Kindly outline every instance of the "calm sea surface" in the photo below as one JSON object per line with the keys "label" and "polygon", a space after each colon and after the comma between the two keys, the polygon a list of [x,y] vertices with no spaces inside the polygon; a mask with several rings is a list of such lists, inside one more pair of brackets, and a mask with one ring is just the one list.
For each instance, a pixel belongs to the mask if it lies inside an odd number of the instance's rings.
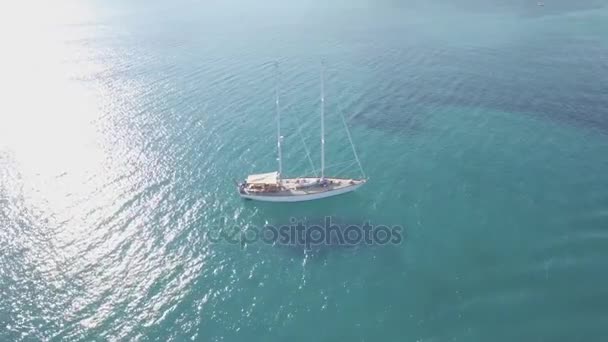
{"label": "calm sea surface", "polygon": [[[517,1],[496,0],[266,1],[138,1],[64,0],[57,2],[13,1],[0,5],[0,247],[0,341],[125,341],[604,341],[608,334],[608,2],[587,0]],[[327,165],[343,164],[353,159],[339,113],[345,114],[370,183],[355,193],[318,202],[277,205],[241,201],[232,180],[276,169],[273,60],[281,62],[284,151],[284,173],[294,177],[311,172],[302,139],[310,149],[315,167],[319,167],[319,60],[327,64]],[[400,244],[323,245],[309,250],[300,245],[211,242],[209,236],[235,226],[242,230],[289,223],[291,218],[320,223],[326,215],[343,224],[402,225],[404,237]],[[334,166],[327,173],[356,177],[358,168]]]}

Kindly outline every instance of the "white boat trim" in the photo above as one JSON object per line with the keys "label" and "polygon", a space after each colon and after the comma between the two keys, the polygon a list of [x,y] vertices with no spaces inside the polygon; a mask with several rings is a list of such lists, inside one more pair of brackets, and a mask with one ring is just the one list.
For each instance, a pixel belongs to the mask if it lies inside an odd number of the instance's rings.
{"label": "white boat trim", "polygon": [[283,195],[277,195],[265,193],[266,194],[240,193],[241,198],[260,201],[271,202],[298,202],[314,200],[326,198],[348,193],[356,190],[360,187],[365,184],[366,180],[362,180],[361,182],[353,185],[337,189],[330,189],[326,191],[294,195],[285,194]]}

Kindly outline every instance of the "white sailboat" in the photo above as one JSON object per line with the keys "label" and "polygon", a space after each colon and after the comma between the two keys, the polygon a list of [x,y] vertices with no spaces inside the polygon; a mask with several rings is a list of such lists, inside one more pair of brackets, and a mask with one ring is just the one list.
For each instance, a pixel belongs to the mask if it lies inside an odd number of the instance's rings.
{"label": "white sailboat", "polygon": [[[266,173],[249,175],[244,182],[237,184],[239,195],[245,199],[272,202],[294,202],[315,200],[334,196],[354,191],[367,182],[347,125],[343,115],[342,120],[357,164],[361,172],[362,178],[349,178],[325,177],[325,116],[324,71],[322,67],[321,76],[321,161],[320,177],[312,176],[293,178],[282,178],[282,157],[281,142],[282,142],[278,83],[278,70],[277,74],[276,101],[277,137],[278,171]],[[307,155],[312,164],[310,157],[306,148]]]}

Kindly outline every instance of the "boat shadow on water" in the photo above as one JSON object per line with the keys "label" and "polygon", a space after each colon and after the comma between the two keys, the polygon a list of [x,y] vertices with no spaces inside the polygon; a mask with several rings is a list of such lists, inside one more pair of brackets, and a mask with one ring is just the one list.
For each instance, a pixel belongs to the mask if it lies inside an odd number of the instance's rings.
{"label": "boat shadow on water", "polygon": [[311,202],[304,202],[296,204],[280,204],[253,202],[247,202],[258,210],[252,224],[256,238],[249,241],[243,241],[241,247],[248,248],[251,243],[259,243],[299,257],[304,256],[309,259],[322,259],[333,253],[382,246],[388,246],[400,244],[404,240],[405,232],[401,226],[387,224],[379,225],[365,215],[368,205],[354,192],[353,194]]}

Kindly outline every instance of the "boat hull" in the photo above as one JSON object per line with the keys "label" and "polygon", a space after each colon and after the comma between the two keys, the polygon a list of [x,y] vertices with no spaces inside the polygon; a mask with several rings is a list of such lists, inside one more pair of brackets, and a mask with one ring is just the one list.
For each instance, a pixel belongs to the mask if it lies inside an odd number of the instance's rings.
{"label": "boat hull", "polygon": [[352,185],[336,189],[331,189],[324,191],[315,192],[299,194],[287,195],[258,194],[244,193],[239,193],[242,198],[252,200],[268,202],[298,202],[316,200],[345,194],[356,190],[366,182],[360,182]]}

